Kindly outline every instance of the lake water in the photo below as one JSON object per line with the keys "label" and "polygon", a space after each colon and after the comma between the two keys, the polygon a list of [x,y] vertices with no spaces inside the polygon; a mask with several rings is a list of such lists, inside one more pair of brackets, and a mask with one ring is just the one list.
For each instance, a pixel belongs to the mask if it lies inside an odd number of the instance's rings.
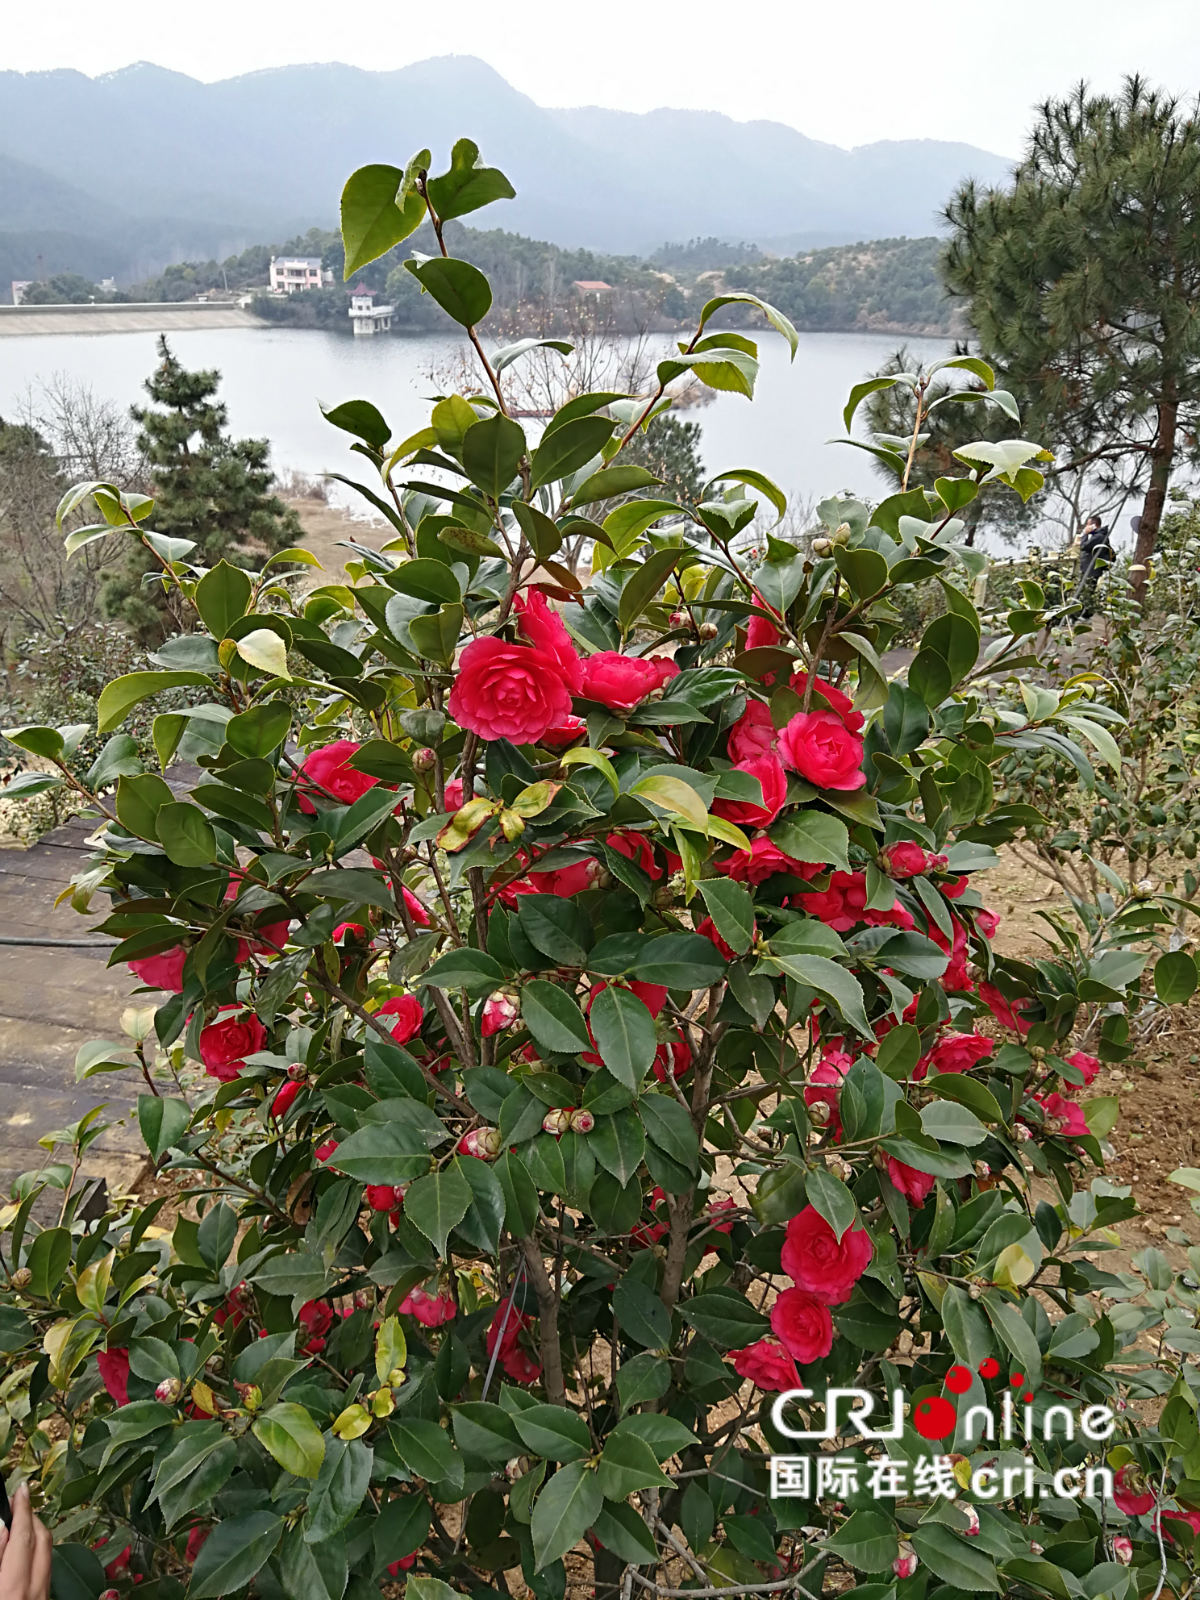
{"label": "lake water", "polygon": [[[353,340],[324,332],[266,328],[183,331],[171,335],[171,346],[186,367],[216,367],[222,374],[221,392],[235,434],[269,438],[275,469],[315,475],[332,470],[352,473],[363,464],[347,452],[349,438],[325,422],[319,408],[353,398],[370,398],[384,414],[399,440],[428,422],[428,396],[436,390],[429,372],[452,362],[461,342],[454,334]],[[760,339],[761,373],[754,402],[723,392],[709,405],[682,413],[702,425],[702,456],[708,472],[751,466],[770,475],[790,496],[819,497],[838,490],[878,497],[882,486],[866,452],[826,442],[842,433],[841,412],[850,386],[878,368],[902,341],[893,335],[803,333],[794,363],[782,338],[769,332]],[[60,372],[122,407],[144,399],[140,385],[156,364],[154,335],[140,333],[10,336],[0,339],[0,416],[6,415],[29,388]],[[908,339],[913,358],[926,362],[948,353],[945,340]],[[662,338],[661,354],[674,351],[669,338]]]}

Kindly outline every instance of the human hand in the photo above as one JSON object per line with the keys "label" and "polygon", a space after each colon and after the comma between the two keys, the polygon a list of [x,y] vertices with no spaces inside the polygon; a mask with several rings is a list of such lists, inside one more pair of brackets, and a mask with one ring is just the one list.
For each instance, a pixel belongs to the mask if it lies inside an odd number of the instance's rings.
{"label": "human hand", "polygon": [[52,1542],[50,1532],[32,1513],[28,1486],[22,1482],[12,1497],[12,1528],[0,1527],[0,1600],[49,1600],[50,1588]]}

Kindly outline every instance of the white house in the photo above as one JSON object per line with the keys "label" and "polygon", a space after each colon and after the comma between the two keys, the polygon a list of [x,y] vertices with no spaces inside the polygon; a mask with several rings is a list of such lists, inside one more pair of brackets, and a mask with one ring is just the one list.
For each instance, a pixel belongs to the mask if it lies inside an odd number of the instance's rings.
{"label": "white house", "polygon": [[271,257],[268,285],[272,293],[290,294],[320,287],[332,283],[332,271],[323,271],[320,258],[310,257]]}
{"label": "white house", "polygon": [[349,310],[354,336],[367,336],[390,331],[394,307],[389,304],[376,306],[374,302],[374,292],[360,283],[352,290]]}

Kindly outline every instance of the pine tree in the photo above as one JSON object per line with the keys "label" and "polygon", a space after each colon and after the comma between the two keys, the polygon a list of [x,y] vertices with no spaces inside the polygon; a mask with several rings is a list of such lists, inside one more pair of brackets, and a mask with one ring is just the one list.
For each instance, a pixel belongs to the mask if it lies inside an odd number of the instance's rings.
{"label": "pine tree", "polygon": [[[240,548],[275,551],[295,543],[303,536],[298,517],[271,489],[268,441],[259,439],[234,439],[229,436],[227,408],[216,399],[221,375],[215,370],[187,371],[170,350],[165,337],[159,337],[159,365],[144,386],[154,405],[131,409],[140,430],[138,442],[149,468],[155,505],[152,528],[162,535],[195,541],[193,559],[211,566],[226,556],[236,561]],[[107,585],[104,601],[107,614],[121,618],[141,640],[152,641],[160,635],[168,615],[166,598],[159,584],[144,581],[153,564],[139,547],[124,571]]]}
{"label": "pine tree", "polygon": [[623,459],[646,468],[662,479],[662,483],[641,492],[652,497],[674,499],[688,504],[700,501],[704,479],[704,467],[699,452],[702,429],[699,423],[686,421],[669,412],[655,417],[646,430],[636,433],[623,452]]}
{"label": "pine tree", "polygon": [[1196,430],[1200,383],[1200,125],[1195,114],[1131,76],[1118,97],[1091,96],[1083,84],[1065,100],[1044,103],[1010,191],[981,191],[968,182],[946,210],[954,233],[942,260],[950,290],[965,297],[986,358],[996,364],[1021,401],[1026,434],[1056,446],[1061,466],[1090,461],[1119,464],[1145,492],[1134,559],[1143,569],[1154,551],[1171,474],[1182,442]]}

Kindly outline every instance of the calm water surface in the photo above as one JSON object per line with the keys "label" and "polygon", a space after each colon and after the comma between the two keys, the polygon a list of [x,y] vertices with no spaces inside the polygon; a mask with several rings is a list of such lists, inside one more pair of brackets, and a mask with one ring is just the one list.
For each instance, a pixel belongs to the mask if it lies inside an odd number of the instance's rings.
{"label": "calm water surface", "polygon": [[[186,367],[217,367],[232,428],[238,434],[269,438],[276,470],[317,474],[332,470],[352,473],[361,463],[347,453],[348,437],[326,424],[318,406],[367,397],[381,409],[399,440],[429,420],[426,396],[435,391],[429,372],[452,361],[461,341],[453,334],[352,341],[330,333],[271,328],[182,331],[171,335],[172,348]],[[850,387],[880,365],[901,341],[894,336],[802,333],[798,354],[790,364],[784,340],[769,332],[760,339],[762,370],[753,404],[740,395],[720,394],[710,405],[683,413],[703,426],[702,455],[708,472],[751,466],[773,477],[790,496],[818,496],[840,490],[878,495],[881,487],[864,452],[826,442],[842,433],[840,413]],[[123,406],[142,400],[141,384],[156,364],[155,338],[147,332],[85,335],[8,336],[0,339],[0,415],[7,414],[29,388],[59,373],[90,386],[97,395]],[[928,361],[948,353],[944,340],[906,340],[915,359]]]}

